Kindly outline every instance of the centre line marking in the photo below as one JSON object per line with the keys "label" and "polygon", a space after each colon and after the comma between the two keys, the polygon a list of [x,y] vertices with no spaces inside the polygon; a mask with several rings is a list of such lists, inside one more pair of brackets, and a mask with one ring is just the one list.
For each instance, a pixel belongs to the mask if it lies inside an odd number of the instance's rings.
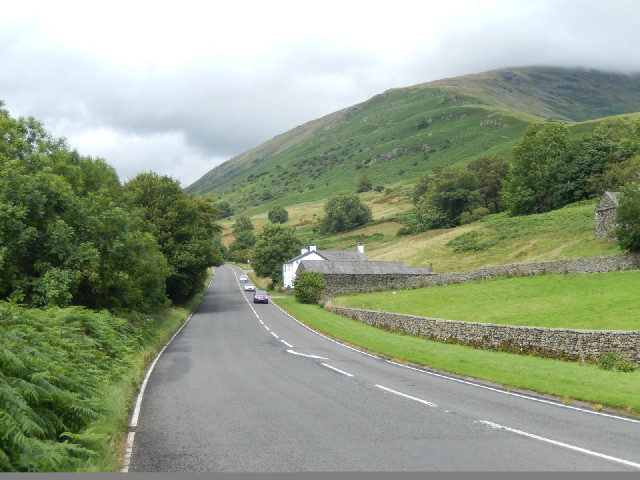
{"label": "centre line marking", "polygon": [[287,342],[281,339],[280,341],[285,345],[290,348],[293,348],[293,346]]}
{"label": "centre line marking", "polygon": [[437,407],[437,405],[428,401],[411,396],[388,388],[380,385],[374,385],[377,387],[381,389],[402,397],[410,399],[423,404],[427,405],[431,407]]}
{"label": "centre line marking", "polygon": [[337,368],[332,366],[325,363],[320,363],[324,366],[336,372],[349,377],[353,377],[353,375],[347,372],[341,370]]}
{"label": "centre line marking", "polygon": [[278,335],[276,334],[272,331],[270,332],[272,336],[273,336],[277,339],[279,339]]}
{"label": "centre line marking", "polygon": [[533,434],[525,432],[487,421],[479,421],[478,423],[484,424],[496,429],[502,429],[512,433],[558,446],[582,453],[611,461],[635,468],[640,470],[640,464],[604,454],[603,454],[579,447],[550,439]]}
{"label": "centre line marking", "polygon": [[303,354],[299,352],[297,352],[291,349],[287,350],[285,350],[289,353],[294,355],[301,356],[314,359],[319,359],[328,360],[327,358],[314,355]]}

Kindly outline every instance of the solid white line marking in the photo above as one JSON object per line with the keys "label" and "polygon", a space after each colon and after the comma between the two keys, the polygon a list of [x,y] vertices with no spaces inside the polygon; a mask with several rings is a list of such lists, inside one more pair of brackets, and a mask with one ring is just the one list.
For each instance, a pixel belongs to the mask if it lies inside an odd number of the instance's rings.
{"label": "solid white line marking", "polygon": [[281,339],[281,342],[285,345],[290,348],[293,348],[293,346],[287,342]]}
{"label": "solid white line marking", "polygon": [[518,393],[508,391],[464,380],[430,371],[409,366],[389,360],[387,360],[388,363],[418,372],[440,378],[479,388],[506,395],[546,404],[558,407],[609,418],[640,424],[640,420],[615,415],[586,409],[547,400]]}
{"label": "solid white line marking", "polygon": [[[192,318],[193,314],[198,308],[206,296],[206,291],[200,301],[188,318],[163,347],[151,364],[146,373],[137,396],[133,414],[129,425],[134,428],[137,427],[142,402],[145,390],[151,374],[158,360],[167,347]],[[135,435],[135,431],[128,433],[123,465],[121,472],[128,473],[133,447]],[[213,279],[213,273],[212,275],[207,290],[211,286]]]}
{"label": "solid white line marking", "polygon": [[432,407],[437,407],[437,405],[428,401],[411,396],[388,388],[380,385],[374,385],[377,387],[381,389],[402,397],[410,399],[429,406]]}
{"label": "solid white line marking", "polygon": [[322,365],[336,372],[349,377],[353,377],[353,375],[347,372],[341,370],[337,368],[332,366],[325,363],[322,363]]}
{"label": "solid white line marking", "polygon": [[273,336],[277,339],[279,339],[278,335],[276,334],[272,331],[270,332],[272,336]]}
{"label": "solid white line marking", "polygon": [[290,349],[285,351],[288,353],[299,356],[301,356],[314,359],[319,359],[328,360],[327,358],[314,355],[303,354]]}
{"label": "solid white line marking", "polygon": [[[623,421],[633,423],[640,424],[640,420],[586,409],[547,400],[522,394],[507,391],[468,381],[426,370],[413,367],[389,360],[385,360],[391,364],[425,374],[483,389],[506,395],[546,404],[557,407],[564,408],[580,412]],[[343,347],[372,358],[381,359],[381,357],[365,352],[344,344],[328,337],[315,330],[301,322],[276,304],[272,303],[281,311],[290,318],[303,327],[321,337],[327,340]]]}
{"label": "solid white line marking", "polygon": [[611,461],[635,468],[640,469],[640,463],[636,463],[608,455],[596,452],[572,445],[553,440],[533,434],[525,432],[487,421],[479,421],[479,423],[487,425],[495,429],[502,429],[512,433],[558,446],[582,453]]}

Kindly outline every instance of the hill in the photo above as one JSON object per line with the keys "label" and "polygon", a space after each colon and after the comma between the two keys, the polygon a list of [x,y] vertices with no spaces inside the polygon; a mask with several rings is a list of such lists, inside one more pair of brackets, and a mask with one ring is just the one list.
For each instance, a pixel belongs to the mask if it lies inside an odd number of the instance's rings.
{"label": "hill", "polygon": [[[215,194],[218,199],[229,201],[237,212],[256,213],[274,205],[286,206],[323,199],[340,191],[353,190],[357,179],[364,174],[379,188],[399,183],[412,183],[415,179],[437,167],[466,163],[478,157],[496,155],[510,158],[512,146],[529,123],[559,120],[571,123],[597,119],[606,116],[640,111],[640,77],[591,70],[532,67],[506,69],[436,81],[405,88],[391,89],[364,102],[299,126],[218,166],[187,188],[188,192],[203,195]],[[588,124],[575,131],[583,134]]]}

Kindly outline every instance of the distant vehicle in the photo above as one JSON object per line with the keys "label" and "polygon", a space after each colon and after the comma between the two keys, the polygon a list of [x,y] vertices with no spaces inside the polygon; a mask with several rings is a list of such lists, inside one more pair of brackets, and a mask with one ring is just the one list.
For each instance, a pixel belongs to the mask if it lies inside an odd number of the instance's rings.
{"label": "distant vehicle", "polygon": [[241,275],[239,279],[239,280],[241,280],[239,281],[244,283],[249,281],[248,277],[246,276],[248,275]]}
{"label": "distant vehicle", "polygon": [[255,291],[256,289],[254,285],[250,283],[249,283],[244,286],[244,291]]}
{"label": "distant vehicle", "polygon": [[256,303],[263,303],[268,304],[269,302],[269,297],[266,291],[262,290],[258,290],[254,293],[254,297],[253,302]]}

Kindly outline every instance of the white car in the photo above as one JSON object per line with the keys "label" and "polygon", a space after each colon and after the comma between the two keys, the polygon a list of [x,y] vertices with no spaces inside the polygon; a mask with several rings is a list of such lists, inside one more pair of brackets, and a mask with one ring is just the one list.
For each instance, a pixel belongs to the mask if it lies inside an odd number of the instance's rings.
{"label": "white car", "polygon": [[249,281],[249,280],[247,276],[248,275],[241,275],[239,279],[239,281],[244,283]]}
{"label": "white car", "polygon": [[254,285],[250,283],[249,283],[245,285],[244,286],[244,291],[255,291],[256,289]]}

